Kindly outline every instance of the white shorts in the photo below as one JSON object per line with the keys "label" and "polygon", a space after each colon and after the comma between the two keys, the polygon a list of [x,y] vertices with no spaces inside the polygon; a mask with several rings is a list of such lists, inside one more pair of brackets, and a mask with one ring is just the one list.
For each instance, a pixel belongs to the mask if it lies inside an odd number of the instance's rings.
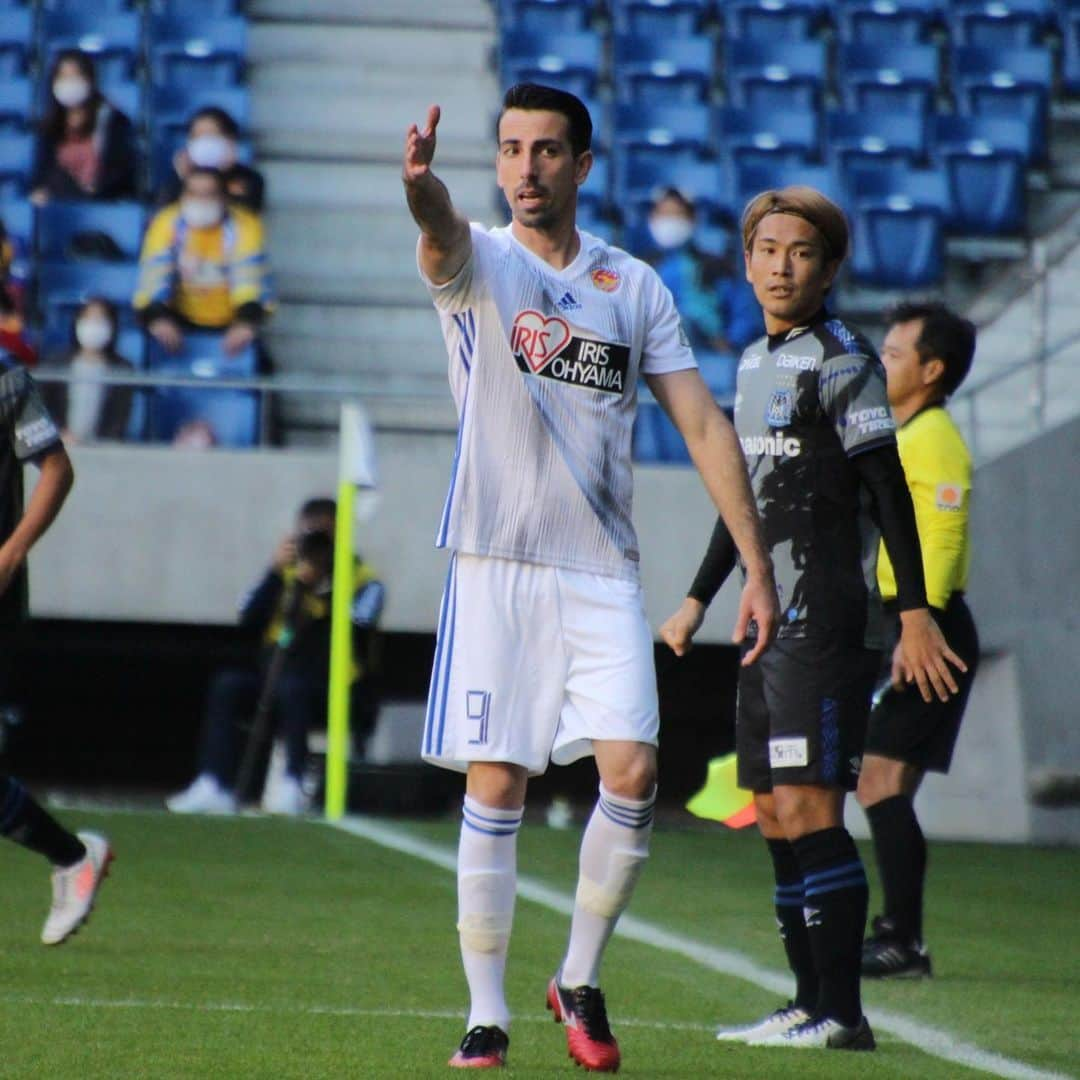
{"label": "white shorts", "polygon": [[532,776],[545,772],[549,761],[562,766],[592,753],[592,740],[627,740],[657,745],[659,724],[653,645],[638,583],[595,574],[497,558],[453,554],[442,603],[422,749],[424,761],[463,772],[471,761],[509,762],[524,766]]}

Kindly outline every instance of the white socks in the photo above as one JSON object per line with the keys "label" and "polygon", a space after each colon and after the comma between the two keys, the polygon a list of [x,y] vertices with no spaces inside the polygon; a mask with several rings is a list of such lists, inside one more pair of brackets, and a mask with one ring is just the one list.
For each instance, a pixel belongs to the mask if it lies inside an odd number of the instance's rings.
{"label": "white socks", "polygon": [[458,855],[458,891],[459,913],[458,927],[463,964],[470,993],[471,1006],[467,1027],[495,1025],[508,1031],[510,1015],[504,992],[504,975],[516,890],[516,840],[524,809],[504,810],[487,807],[466,795],[464,799],[463,816]]}
{"label": "white socks", "polygon": [[579,859],[579,878],[567,952],[559,974],[559,984],[571,988],[583,985],[598,986],[600,964],[604,949],[619,917],[629,901],[648,852],[656,794],[655,789],[648,799],[639,801],[614,796],[600,784],[598,801],[584,832]]}

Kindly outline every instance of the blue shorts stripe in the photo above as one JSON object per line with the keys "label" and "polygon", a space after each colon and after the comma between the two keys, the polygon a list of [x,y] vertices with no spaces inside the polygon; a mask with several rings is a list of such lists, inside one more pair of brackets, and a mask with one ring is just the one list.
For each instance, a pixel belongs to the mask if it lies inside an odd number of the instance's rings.
{"label": "blue shorts stripe", "polygon": [[446,718],[448,689],[452,666],[456,619],[456,598],[457,566],[455,554],[451,561],[451,576],[449,586],[449,593],[448,640],[440,694],[440,703],[438,729],[436,737],[436,754],[442,754]]}
{"label": "blue shorts stripe", "polygon": [[424,754],[430,754],[432,750],[432,742],[434,734],[434,718],[445,639],[446,619],[450,604],[450,586],[454,563],[453,555],[448,565],[438,628],[436,649],[433,667],[425,720],[424,743]]}

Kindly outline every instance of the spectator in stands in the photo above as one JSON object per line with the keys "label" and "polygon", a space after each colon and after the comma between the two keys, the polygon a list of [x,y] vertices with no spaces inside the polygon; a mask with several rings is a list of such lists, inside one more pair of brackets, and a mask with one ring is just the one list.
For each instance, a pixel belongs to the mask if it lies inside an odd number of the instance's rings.
{"label": "spectator in stands", "polygon": [[193,166],[184,178],[181,199],[158,211],[149,225],[142,247],[138,285],[133,304],[149,333],[170,353],[182,349],[185,330],[222,331],[224,352],[232,356],[255,342],[260,326],[273,307],[261,220],[249,211],[228,202],[223,174],[212,168]]}
{"label": "spectator in stands", "polygon": [[23,318],[6,285],[0,282],[0,350],[17,360],[25,367],[30,368],[36,366],[38,358],[37,351],[27,338]]}
{"label": "spectator in stands", "polygon": [[[247,667],[223,670],[214,677],[209,690],[198,776],[186,790],[166,801],[169,809],[179,813],[229,813],[248,793],[236,789],[238,727],[255,713],[260,697],[271,702],[272,716],[285,741],[285,777],[262,799],[265,810],[294,815],[302,812],[306,802],[302,786],[308,730],[326,719],[328,686],[333,540],[336,506],[332,499],[315,498],[301,506],[294,532],[280,542],[268,571],[245,600],[240,613],[240,624],[259,638],[258,660]],[[358,556],[354,568],[351,612],[354,647],[353,734],[365,739],[374,725],[378,638],[376,629],[386,592],[371,566]],[[275,675],[274,654],[283,649]]]}
{"label": "spectator in stands", "polygon": [[0,284],[6,295],[7,301],[19,315],[23,314],[25,307],[25,291],[28,261],[24,243],[21,239],[11,236],[2,220],[0,220]]}
{"label": "spectator in stands", "polygon": [[44,385],[46,402],[67,443],[81,443],[109,440],[123,440],[127,434],[131,414],[133,391],[131,386],[109,385],[104,380],[108,375],[133,373],[135,367],[116,352],[118,319],[115,307],[103,298],[90,298],[80,307],[73,322],[71,346],[60,357],[50,358],[48,367],[65,369],[73,378],[70,382],[55,382]]}
{"label": "spectator in stands", "polygon": [[728,260],[702,251],[694,241],[696,211],[693,202],[679,190],[670,187],[662,190],[653,203],[648,221],[649,231],[655,248],[648,258],[673,294],[685,330],[696,353],[718,353],[733,356],[764,332],[762,315],[749,286]]}
{"label": "spectator in stands", "polygon": [[230,201],[256,213],[262,213],[265,183],[262,174],[254,168],[238,160],[240,132],[239,126],[230,114],[222,108],[210,105],[194,113],[188,123],[186,145],[174,154],[173,163],[175,172],[166,179],[156,199],[161,206],[179,200],[184,180],[193,167],[205,167],[220,170],[225,180],[226,191]]}
{"label": "spectator in stands", "polygon": [[129,118],[107,101],[99,89],[92,60],[86,53],[72,49],[59,52],[49,75],[50,96],[39,134],[31,186],[31,201],[40,206],[52,199],[92,199],[111,200],[135,197],[137,186],[137,159],[134,128]]}

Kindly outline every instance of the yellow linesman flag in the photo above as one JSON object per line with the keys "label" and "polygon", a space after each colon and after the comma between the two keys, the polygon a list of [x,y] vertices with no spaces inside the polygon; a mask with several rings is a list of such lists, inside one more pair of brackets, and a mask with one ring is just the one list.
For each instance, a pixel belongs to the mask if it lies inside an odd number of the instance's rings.
{"label": "yellow linesman flag", "polygon": [[741,828],[754,823],[756,819],[754,810],[752,793],[737,786],[736,767],[736,755],[732,753],[710,760],[705,784],[702,789],[689,800],[685,808],[697,817],[719,821],[731,828]]}

